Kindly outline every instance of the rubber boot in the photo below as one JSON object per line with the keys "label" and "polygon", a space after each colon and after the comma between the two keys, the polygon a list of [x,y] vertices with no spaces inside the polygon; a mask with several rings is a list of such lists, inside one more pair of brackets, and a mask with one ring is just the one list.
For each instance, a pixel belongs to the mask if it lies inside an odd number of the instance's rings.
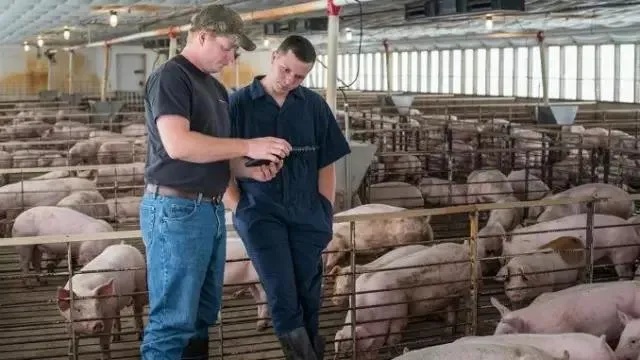
{"label": "rubber boot", "polygon": [[325,345],[325,340],[322,336],[318,335],[317,335],[313,341],[313,345],[317,360],[322,360],[324,359]]}
{"label": "rubber boot", "polygon": [[208,339],[198,339],[192,338],[187,345],[183,351],[182,355],[181,360],[207,360],[209,356],[209,343]]}
{"label": "rubber boot", "polygon": [[318,360],[315,350],[310,341],[307,332],[305,328],[301,327],[279,337],[283,352],[286,360]]}

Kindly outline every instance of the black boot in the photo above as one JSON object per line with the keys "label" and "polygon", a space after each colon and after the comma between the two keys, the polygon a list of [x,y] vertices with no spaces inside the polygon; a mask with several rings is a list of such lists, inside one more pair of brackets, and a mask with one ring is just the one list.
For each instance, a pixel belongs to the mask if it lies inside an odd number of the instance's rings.
{"label": "black boot", "polygon": [[300,327],[278,338],[282,346],[283,352],[287,360],[318,360],[315,350],[310,341],[307,332],[305,328]]}
{"label": "black boot", "polygon": [[313,345],[317,360],[322,360],[324,359],[325,345],[325,340],[322,336],[318,335],[317,335],[313,341]]}
{"label": "black boot", "polygon": [[192,338],[184,349],[182,355],[181,360],[207,360],[209,356],[209,343],[208,339],[198,339]]}

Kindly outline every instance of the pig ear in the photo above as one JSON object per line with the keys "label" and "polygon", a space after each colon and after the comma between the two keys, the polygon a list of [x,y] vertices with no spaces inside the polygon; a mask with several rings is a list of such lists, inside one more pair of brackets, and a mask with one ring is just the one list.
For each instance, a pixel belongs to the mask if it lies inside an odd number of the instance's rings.
{"label": "pig ear", "polygon": [[525,269],[523,265],[518,265],[517,270],[516,268],[516,273],[520,275],[524,281],[528,280],[527,276],[525,272]]}
{"label": "pig ear", "polygon": [[65,311],[69,309],[70,305],[70,291],[61,287],[57,287],[57,304],[60,311]]}
{"label": "pig ear", "polygon": [[562,358],[559,359],[562,360],[569,360],[570,358],[570,353],[566,350],[564,350]]}
{"label": "pig ear", "polygon": [[509,271],[507,265],[506,265],[502,267],[494,277],[495,281],[499,282],[503,282],[506,281],[509,275]]}
{"label": "pig ear", "polygon": [[101,285],[94,290],[96,296],[109,296],[114,294],[114,290],[113,279],[112,277],[109,281]]}
{"label": "pig ear", "polygon": [[627,324],[633,320],[633,318],[624,312],[619,310],[617,310],[617,313],[618,317],[623,325],[626,326]]}
{"label": "pig ear", "polygon": [[500,303],[498,299],[494,297],[491,297],[490,300],[491,304],[499,311],[502,317],[503,317],[511,312],[507,307]]}

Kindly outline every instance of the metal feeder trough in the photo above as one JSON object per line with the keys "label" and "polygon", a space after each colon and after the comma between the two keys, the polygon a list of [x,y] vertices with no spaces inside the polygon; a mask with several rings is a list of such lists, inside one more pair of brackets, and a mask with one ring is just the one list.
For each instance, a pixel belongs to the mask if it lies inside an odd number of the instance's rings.
{"label": "metal feeder trough", "polygon": [[401,93],[399,94],[383,95],[379,95],[378,98],[382,107],[381,114],[386,115],[396,115],[407,116],[414,100],[415,95]]}
{"label": "metal feeder trough", "polygon": [[578,105],[555,104],[551,105],[540,105],[535,108],[536,112],[536,117],[538,124],[565,125],[570,125],[574,124],[576,115],[578,110]]}
{"label": "metal feeder trough", "polygon": [[[350,202],[351,198],[357,191],[361,184],[368,169],[374,158],[377,148],[375,144],[360,142],[351,140],[349,142],[351,153],[337,161],[335,165],[336,173],[336,192],[341,192],[346,195],[344,196],[346,208],[350,207]],[[347,183],[349,188],[347,193]]]}
{"label": "metal feeder trough", "polygon": [[76,106],[80,105],[83,99],[83,94],[75,93],[77,94],[68,94],[66,93],[61,95],[60,100],[67,102],[70,106]]}
{"label": "metal feeder trough", "polygon": [[39,99],[41,101],[54,101],[58,100],[60,96],[60,92],[57,90],[43,90],[38,93]]}
{"label": "metal feeder trough", "polygon": [[90,112],[96,115],[91,115],[89,118],[89,123],[100,124],[104,127],[106,127],[111,131],[113,131],[114,121],[116,117],[116,113],[120,112],[125,103],[124,101],[97,101],[89,100]]}

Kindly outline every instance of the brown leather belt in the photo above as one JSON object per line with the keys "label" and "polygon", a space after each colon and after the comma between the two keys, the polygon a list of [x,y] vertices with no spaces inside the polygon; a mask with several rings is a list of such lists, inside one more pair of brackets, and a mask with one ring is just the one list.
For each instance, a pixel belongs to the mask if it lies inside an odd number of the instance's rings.
{"label": "brown leather belt", "polygon": [[160,185],[150,184],[146,184],[146,191],[155,194],[166,196],[172,196],[189,199],[190,200],[198,200],[198,199],[212,202],[213,204],[217,205],[222,203],[223,194],[211,195],[195,192],[191,192],[178,189],[166,186]]}

